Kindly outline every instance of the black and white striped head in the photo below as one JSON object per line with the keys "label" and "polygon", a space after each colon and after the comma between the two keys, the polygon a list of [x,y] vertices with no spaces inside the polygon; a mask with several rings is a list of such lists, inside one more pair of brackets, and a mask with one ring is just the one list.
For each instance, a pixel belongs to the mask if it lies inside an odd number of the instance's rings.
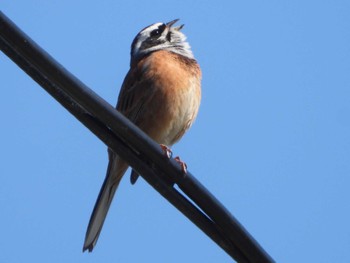
{"label": "black and white striped head", "polygon": [[172,21],[165,24],[163,23],[156,23],[149,26],[140,31],[135,38],[131,46],[131,65],[135,61],[152,52],[161,50],[165,50],[180,54],[186,57],[193,59],[194,57],[191,50],[190,45],[186,41],[186,37],[181,31],[184,25],[172,27],[179,19],[177,19]]}

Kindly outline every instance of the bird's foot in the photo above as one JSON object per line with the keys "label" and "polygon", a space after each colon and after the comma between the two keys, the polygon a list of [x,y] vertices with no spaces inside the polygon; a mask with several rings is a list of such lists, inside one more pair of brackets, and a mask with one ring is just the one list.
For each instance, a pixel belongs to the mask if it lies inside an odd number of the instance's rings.
{"label": "bird's foot", "polygon": [[179,156],[178,156],[174,158],[175,161],[180,164],[182,172],[185,174],[187,174],[187,164],[181,160]]}
{"label": "bird's foot", "polygon": [[170,159],[172,157],[172,153],[171,149],[167,146],[163,144],[160,144],[160,146],[166,156]]}

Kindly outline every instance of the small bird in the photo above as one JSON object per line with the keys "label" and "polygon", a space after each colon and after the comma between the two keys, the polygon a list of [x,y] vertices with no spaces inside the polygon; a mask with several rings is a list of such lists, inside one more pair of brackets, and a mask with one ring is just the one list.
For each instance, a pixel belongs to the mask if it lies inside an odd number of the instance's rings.
{"label": "small bird", "polygon": [[[160,145],[164,151],[168,154],[172,145],[178,141],[191,126],[197,115],[201,98],[201,70],[194,57],[185,35],[181,31],[184,25],[178,26],[173,26],[179,19],[166,23],[156,23],[149,26],[140,31],[132,42],[130,68],[124,80],[118,99],[116,109],[141,129]],[[108,149],[109,159],[106,177],[99,194],[90,219],[85,238],[83,249],[91,252],[96,244],[115,192],[124,174],[128,168],[128,164],[115,153],[112,149]],[[131,179],[134,183],[138,176],[133,170]],[[184,170],[186,173],[186,165],[178,159]]]}

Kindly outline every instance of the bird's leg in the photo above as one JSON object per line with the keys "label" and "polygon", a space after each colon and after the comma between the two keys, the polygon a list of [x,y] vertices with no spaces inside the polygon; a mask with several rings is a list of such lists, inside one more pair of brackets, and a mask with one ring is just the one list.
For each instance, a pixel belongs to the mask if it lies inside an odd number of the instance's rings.
{"label": "bird's leg", "polygon": [[174,158],[175,161],[180,164],[181,168],[181,169],[183,172],[183,173],[187,174],[187,164],[181,160],[179,156],[178,156]]}
{"label": "bird's leg", "polygon": [[170,159],[172,156],[172,152],[170,148],[163,144],[160,144],[160,146],[162,149],[165,155]]}

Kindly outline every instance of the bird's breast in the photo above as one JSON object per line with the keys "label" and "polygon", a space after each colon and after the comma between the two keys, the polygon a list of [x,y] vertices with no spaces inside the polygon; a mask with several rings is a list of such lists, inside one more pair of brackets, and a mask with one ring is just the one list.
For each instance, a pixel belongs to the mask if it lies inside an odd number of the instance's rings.
{"label": "bird's breast", "polygon": [[143,65],[144,75],[149,81],[153,95],[148,108],[149,114],[148,118],[151,118],[152,127],[148,127],[144,130],[154,139],[160,143],[165,144],[170,146],[180,139],[186,131],[192,124],[197,115],[201,98],[201,90],[200,88],[201,74],[200,68],[195,60],[186,58],[174,53],[163,51],[159,51],[150,55]]}

